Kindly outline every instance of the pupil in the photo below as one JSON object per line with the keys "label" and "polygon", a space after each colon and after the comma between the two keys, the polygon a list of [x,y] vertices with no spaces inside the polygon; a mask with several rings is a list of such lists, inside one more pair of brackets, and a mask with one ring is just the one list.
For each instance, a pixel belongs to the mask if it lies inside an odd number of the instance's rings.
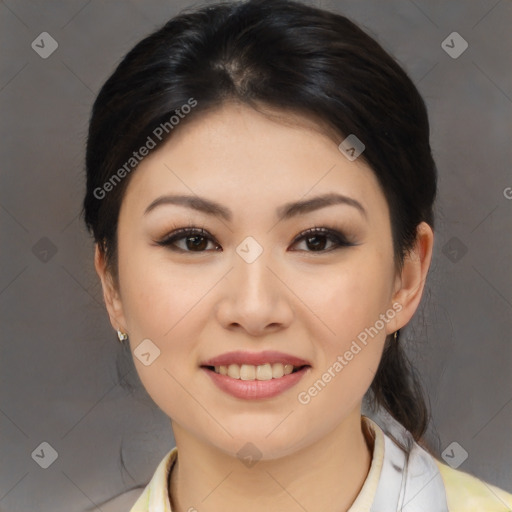
{"label": "pupil", "polygon": [[[187,241],[196,240],[193,242],[192,243],[195,248],[204,248],[202,247],[201,246],[201,238],[204,245],[204,242],[205,238],[200,236],[191,236],[187,238]],[[200,240],[198,243],[198,239]]]}
{"label": "pupil", "polygon": [[[313,243],[313,247],[316,247],[318,250],[319,245],[318,244],[318,239],[323,237],[319,236],[314,236],[307,239],[308,240],[308,244],[311,243],[311,240],[317,240],[317,244]],[[324,244],[320,243],[320,247],[321,249],[324,248],[325,242],[325,240],[324,239]]]}

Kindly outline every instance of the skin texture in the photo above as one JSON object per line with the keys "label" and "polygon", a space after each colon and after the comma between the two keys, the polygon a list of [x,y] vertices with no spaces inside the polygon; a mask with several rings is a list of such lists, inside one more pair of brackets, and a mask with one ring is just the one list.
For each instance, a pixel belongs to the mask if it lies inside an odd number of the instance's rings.
{"label": "skin texture", "polygon": [[[284,123],[237,103],[228,103],[179,127],[165,145],[144,159],[133,174],[121,206],[118,229],[119,287],[115,286],[96,247],[95,260],[112,326],[128,333],[132,351],[147,337],[160,349],[160,355],[149,367],[134,359],[140,379],[154,401],[170,418],[180,456],[171,476],[170,490],[173,512],[186,512],[191,506],[201,511],[306,510],[310,512],[348,510],[368,475],[373,447],[361,428],[361,403],[379,364],[386,336],[407,324],[419,304],[432,255],[433,232],[425,222],[418,226],[417,243],[398,272],[393,256],[390,218],[386,200],[372,170],[361,159],[347,160],[333,140],[308,119],[281,113]],[[312,367],[298,385],[273,398],[255,401],[234,398],[219,390],[199,366],[205,360],[232,350],[277,350],[307,359]],[[402,307],[350,362],[306,405],[297,401],[298,392],[307,391],[367,327],[371,326],[396,303]],[[359,201],[366,211],[366,217],[351,205],[337,204],[277,222],[276,209],[284,204],[332,192],[343,194]],[[145,216],[144,209],[158,196],[169,194],[193,194],[216,201],[233,211],[231,222],[177,205],[158,206]],[[213,241],[199,239],[199,250],[184,238],[175,242],[182,253],[155,244],[174,230],[188,226],[204,228]],[[303,230],[317,226],[336,229],[357,245],[337,247],[327,238],[295,240]],[[250,265],[235,250],[250,235],[264,250]],[[247,468],[235,454],[249,441],[263,454],[255,465]]]}

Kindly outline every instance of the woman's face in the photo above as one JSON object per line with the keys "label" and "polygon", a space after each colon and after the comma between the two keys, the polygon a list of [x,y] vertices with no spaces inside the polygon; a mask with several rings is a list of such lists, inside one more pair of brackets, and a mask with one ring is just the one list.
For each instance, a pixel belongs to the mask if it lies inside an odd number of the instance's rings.
{"label": "woman's face", "polygon": [[[395,271],[388,206],[374,174],[360,159],[350,161],[331,139],[297,119],[293,125],[276,122],[249,108],[229,103],[178,128],[166,144],[143,160],[132,177],[121,206],[118,229],[119,297],[116,320],[127,331],[140,379],[157,405],[181,428],[207,444],[234,456],[247,441],[254,443],[267,459],[278,458],[318,441],[358,409],[379,364],[385,338],[408,320],[395,300],[399,279]],[[305,360],[309,365],[298,380],[295,375],[250,383],[252,366],[237,383],[252,389],[261,382],[263,391],[248,399],[219,388],[209,370],[201,367],[205,361],[232,351],[276,351]],[[158,244],[179,228],[204,229],[204,234],[181,235],[168,245]],[[338,194],[350,199],[329,204],[307,202],[328,194]],[[159,199],[168,196],[187,196],[196,201],[196,208]],[[304,231],[315,227],[331,230],[334,238],[318,232],[298,237]],[[276,383],[290,380],[294,385],[277,393]],[[220,205],[218,209],[200,207],[200,199]],[[218,375],[216,380],[224,382],[232,376]],[[305,202],[308,206],[290,208],[291,204]]]}

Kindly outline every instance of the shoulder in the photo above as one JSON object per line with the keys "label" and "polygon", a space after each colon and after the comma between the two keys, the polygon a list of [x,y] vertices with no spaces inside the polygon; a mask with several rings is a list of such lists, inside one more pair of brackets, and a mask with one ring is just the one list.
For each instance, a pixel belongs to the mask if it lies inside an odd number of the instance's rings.
{"label": "shoulder", "polygon": [[142,490],[141,488],[136,488],[122,494],[112,499],[105,503],[101,503],[101,508],[102,512],[119,512],[129,510],[133,503],[138,499],[141,494]]}
{"label": "shoulder", "polygon": [[150,489],[148,484],[144,490],[138,497],[134,504],[132,500],[132,508],[128,510],[131,512],[148,512],[149,508],[149,503]]}
{"label": "shoulder", "polygon": [[130,510],[130,512],[150,512],[157,510],[164,512],[172,512],[169,500],[168,491],[168,480],[169,474],[173,466],[177,459],[177,447],[173,447],[164,457],[159,464],[150,481],[146,486]]}
{"label": "shoulder", "polygon": [[450,512],[479,512],[483,511],[504,512],[508,512],[512,511],[512,494],[509,493],[470,474],[460,470],[455,469],[435,458],[433,458],[440,472],[444,482],[448,507]]}

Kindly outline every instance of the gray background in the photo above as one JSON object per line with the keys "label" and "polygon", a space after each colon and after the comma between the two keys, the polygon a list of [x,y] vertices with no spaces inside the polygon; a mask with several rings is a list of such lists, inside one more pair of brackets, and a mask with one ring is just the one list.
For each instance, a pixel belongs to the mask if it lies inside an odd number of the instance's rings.
{"label": "gray background", "polygon": [[[42,511],[128,510],[174,442],[169,420],[140,388],[131,395],[126,387],[139,385],[129,354],[124,353],[109,323],[93,264],[93,245],[78,216],[84,192],[83,158],[89,112],[96,93],[124,54],[143,37],[180,10],[199,3],[157,1],[50,1],[8,0],[0,3],[1,71],[0,77],[1,143],[0,225],[1,229],[0,310],[2,329],[0,386],[0,511]],[[417,315],[402,337],[423,378],[434,415],[428,437],[439,453],[456,440],[469,455],[459,468],[512,492],[512,381],[511,362],[512,290],[512,200],[506,198],[507,187],[512,187],[511,162],[512,78],[510,73],[512,1],[335,0],[315,4],[344,13],[362,26],[399,60],[418,86],[429,108],[433,149],[440,173],[435,248],[427,288]],[[470,44],[459,58],[451,58],[440,44],[455,30]],[[42,469],[30,454],[45,441],[58,452],[58,459],[47,469]],[[44,60],[30,45],[45,30],[59,43],[56,51]],[[106,501],[135,488],[132,492],[106,506]]]}

